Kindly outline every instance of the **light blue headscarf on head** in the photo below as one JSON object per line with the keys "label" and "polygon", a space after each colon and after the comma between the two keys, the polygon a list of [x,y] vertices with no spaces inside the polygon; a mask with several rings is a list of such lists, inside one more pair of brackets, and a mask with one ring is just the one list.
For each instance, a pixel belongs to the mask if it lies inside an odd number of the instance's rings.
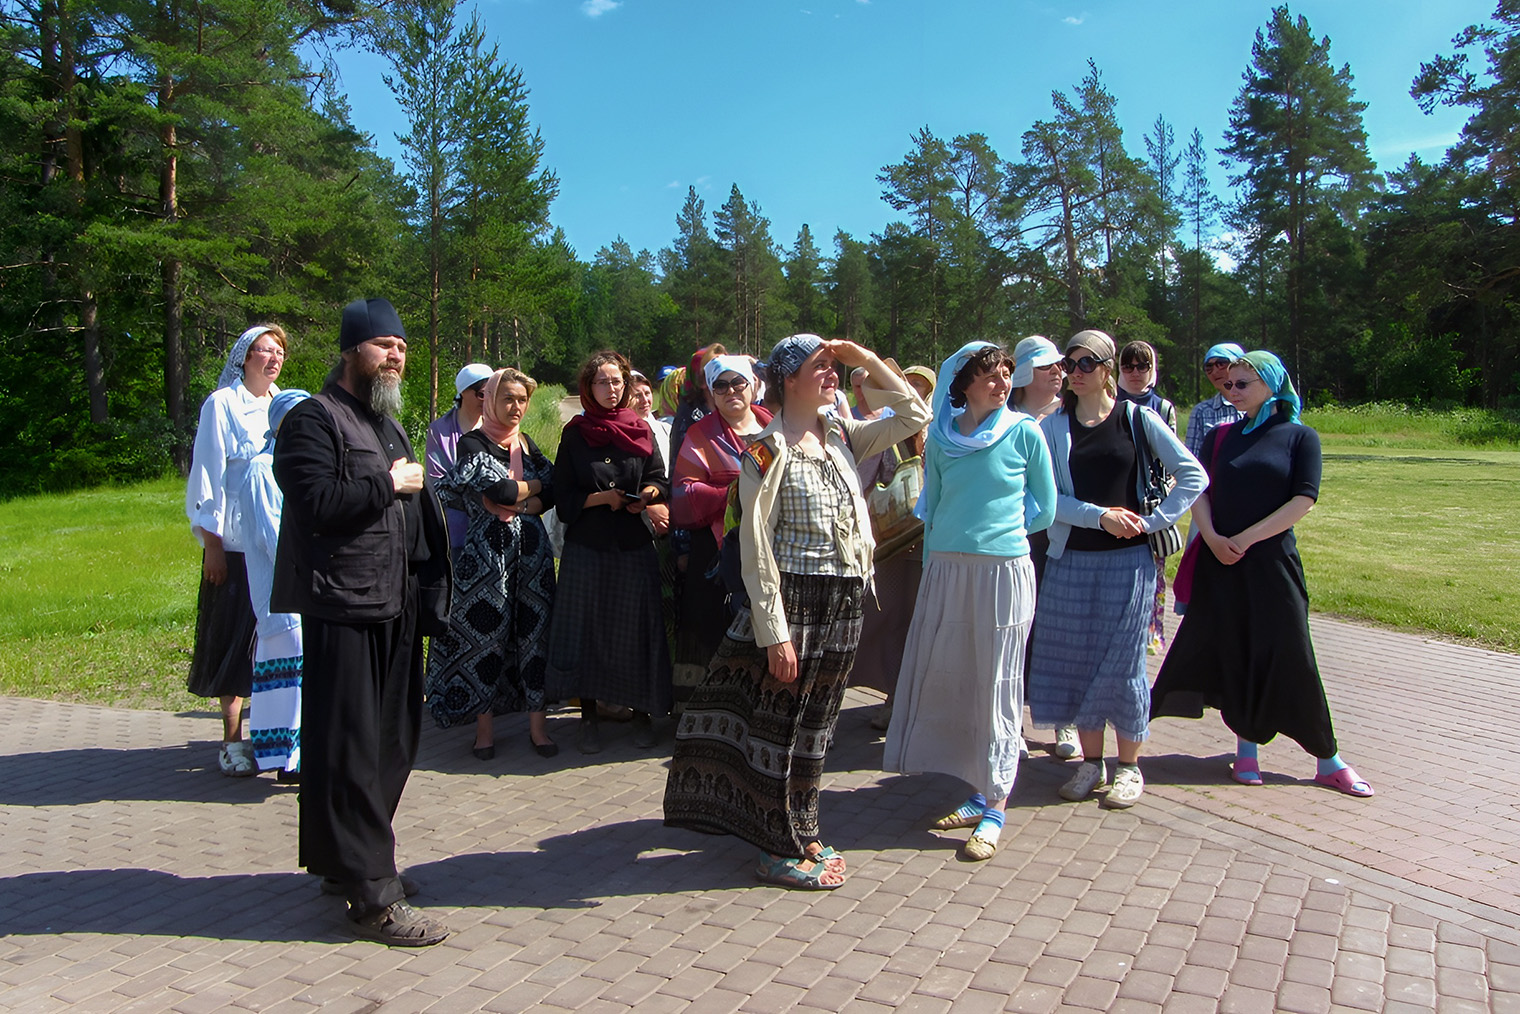
{"label": "light blue headscarf on head", "polygon": [[258,337],[272,330],[268,325],[260,324],[249,327],[241,334],[229,351],[216,385],[217,389],[226,388],[243,379],[243,370],[249,350]]}
{"label": "light blue headscarf on head", "polygon": [[272,453],[278,429],[286,414],[300,402],[311,397],[308,391],[300,389],[289,389],[282,391],[271,400],[268,413],[269,425],[268,437],[261,453]]}
{"label": "light blue headscarf on head", "polygon": [[1213,359],[1224,359],[1231,364],[1243,358],[1246,354],[1242,346],[1236,343],[1227,342],[1217,344],[1209,348],[1203,358],[1204,364]]}
{"label": "light blue headscarf on head", "polygon": [[[957,375],[975,354],[985,349],[997,347],[993,342],[971,341],[950,356],[941,366],[934,391],[933,418],[928,429],[927,441],[949,458],[957,458],[995,446],[1017,426],[1021,417],[1018,412],[1007,406],[991,412],[972,434],[961,434],[954,421],[967,411],[966,407],[953,407],[950,403],[951,386]],[[926,470],[924,489],[915,507],[914,515],[925,521],[931,485],[936,482],[933,470]]]}
{"label": "light blue headscarf on head", "polygon": [[1272,397],[1261,406],[1255,417],[1248,422],[1243,431],[1248,434],[1271,418],[1275,413],[1275,403],[1281,402],[1289,407],[1286,413],[1288,423],[1299,422],[1301,402],[1281,360],[1273,353],[1258,350],[1245,353],[1235,361],[1248,363],[1272,393]]}

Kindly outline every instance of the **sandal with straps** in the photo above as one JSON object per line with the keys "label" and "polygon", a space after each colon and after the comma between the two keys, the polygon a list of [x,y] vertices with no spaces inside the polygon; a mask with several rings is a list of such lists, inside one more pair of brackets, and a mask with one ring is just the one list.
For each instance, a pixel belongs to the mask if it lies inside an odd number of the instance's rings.
{"label": "sandal with straps", "polygon": [[[756,878],[763,883],[794,889],[807,890],[832,890],[843,886],[843,880],[837,883],[824,883],[821,876],[827,871],[824,862],[772,856],[762,852],[760,863],[755,872]],[[814,862],[811,870],[802,870],[798,865],[803,862]]]}
{"label": "sandal with straps", "polygon": [[816,862],[820,862],[831,872],[843,875],[846,871],[846,861],[842,853],[827,845],[817,842],[820,847],[817,853],[808,853],[807,859]]}

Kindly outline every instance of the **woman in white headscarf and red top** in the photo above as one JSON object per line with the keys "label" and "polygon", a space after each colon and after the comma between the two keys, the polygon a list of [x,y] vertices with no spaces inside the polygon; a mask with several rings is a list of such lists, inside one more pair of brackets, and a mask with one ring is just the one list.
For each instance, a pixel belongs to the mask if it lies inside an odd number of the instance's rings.
{"label": "woman in white headscarf and red top", "polygon": [[774,418],[768,409],[753,404],[756,386],[751,360],[747,356],[718,354],[705,365],[706,384],[715,409],[688,429],[673,467],[671,517],[673,526],[687,531],[690,539],[689,559],[684,574],[673,662],[674,704],[678,713],[703,678],[731,617],[724,588],[714,572],[724,533],[724,519],[732,483],[739,477],[740,458],[749,443]]}
{"label": "woman in white headscarf and red top", "polygon": [[[1244,419],[1216,427],[1204,439],[1201,456],[1211,475],[1208,492],[1193,505],[1193,519],[1202,544],[1193,544],[1190,604],[1153,688],[1151,717],[1201,717],[1204,707],[1216,708],[1238,739],[1232,777],[1243,785],[1262,785],[1257,748],[1282,732],[1318,759],[1314,782],[1358,798],[1374,795],[1372,787],[1341,759],[1310,635],[1306,582],[1293,528],[1317,503],[1321,478],[1320,442],[1315,431],[1299,422],[1300,401],[1280,359],[1268,351],[1247,352],[1230,364],[1223,392]],[[1179,593],[1185,576],[1179,569]]]}
{"label": "woman in white headscarf and red top", "polygon": [[582,712],[578,748],[585,754],[602,750],[597,702],[602,700],[634,709],[633,741],[641,749],[656,745],[653,718],[667,714],[672,706],[669,651],[662,614],[660,569],[653,527],[644,515],[649,505],[668,501],[669,480],[649,426],[629,407],[632,368],[622,354],[607,349],[592,355],[580,369],[578,383],[583,411],[564,426],[553,477],[557,513],[567,528],[549,637],[547,692],[552,699],[580,698]]}
{"label": "woman in white headscarf and red top", "polygon": [[249,463],[264,445],[269,426],[269,409],[286,356],[286,333],[275,324],[258,324],[247,329],[231,347],[215,389],[202,404],[187,485],[185,508],[193,533],[203,547],[203,573],[198,600],[195,648],[186,685],[196,696],[220,698],[223,732],[218,762],[222,774],[238,777],[255,775],[258,769],[253,749],[242,737],[242,707],[253,686],[252,646],[257,628],[247,580],[243,527],[235,491],[244,483]]}

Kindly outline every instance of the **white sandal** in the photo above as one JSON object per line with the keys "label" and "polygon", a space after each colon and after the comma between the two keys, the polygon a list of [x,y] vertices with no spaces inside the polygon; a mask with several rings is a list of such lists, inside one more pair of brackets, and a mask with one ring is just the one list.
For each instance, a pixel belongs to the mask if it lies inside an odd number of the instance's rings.
{"label": "white sandal", "polygon": [[218,758],[219,768],[224,775],[231,777],[249,777],[257,774],[258,770],[251,746],[245,741],[223,742]]}

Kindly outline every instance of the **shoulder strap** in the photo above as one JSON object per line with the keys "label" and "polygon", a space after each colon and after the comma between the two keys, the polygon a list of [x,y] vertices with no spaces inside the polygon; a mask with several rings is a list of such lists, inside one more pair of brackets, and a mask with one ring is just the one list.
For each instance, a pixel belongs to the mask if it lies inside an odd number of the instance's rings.
{"label": "shoulder strap", "polygon": [[1130,402],[1126,402],[1129,413],[1129,421],[1134,442],[1136,447],[1137,459],[1141,465],[1143,477],[1148,477],[1152,457],[1146,435],[1140,406]]}

